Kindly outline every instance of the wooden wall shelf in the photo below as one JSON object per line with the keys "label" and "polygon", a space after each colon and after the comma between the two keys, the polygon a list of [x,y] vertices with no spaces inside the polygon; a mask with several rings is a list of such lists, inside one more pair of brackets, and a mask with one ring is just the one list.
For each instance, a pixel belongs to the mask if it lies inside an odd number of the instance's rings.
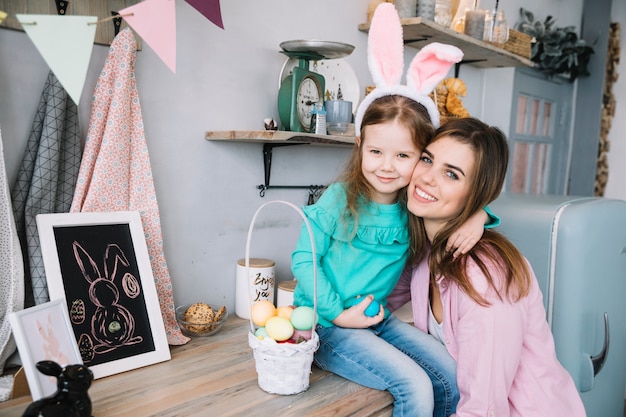
{"label": "wooden wall shelf", "polygon": [[264,177],[264,183],[257,186],[260,196],[264,197],[266,191],[273,188],[292,189],[309,189],[309,204],[315,199],[325,187],[325,185],[270,185],[271,165],[274,147],[278,147],[294,145],[308,145],[352,147],[355,142],[355,136],[324,135],[296,132],[259,130],[261,131],[207,131],[205,135],[205,139],[211,141],[220,141],[258,143],[263,143]]}
{"label": "wooden wall shelf", "polygon": [[[462,62],[480,68],[510,67],[523,66],[534,67],[534,62],[524,57],[520,56],[498,47],[444,27],[432,21],[417,17],[401,19],[405,44],[419,49],[427,44],[435,41],[456,46],[464,52],[464,57]],[[370,27],[370,23],[363,23],[358,26],[359,31],[368,32]]]}
{"label": "wooden wall shelf", "polygon": [[320,135],[316,134],[285,131],[270,131],[266,130],[250,131],[236,131],[206,131],[205,140],[214,141],[250,142],[257,143],[293,143],[329,146],[352,146],[355,142],[355,136]]}

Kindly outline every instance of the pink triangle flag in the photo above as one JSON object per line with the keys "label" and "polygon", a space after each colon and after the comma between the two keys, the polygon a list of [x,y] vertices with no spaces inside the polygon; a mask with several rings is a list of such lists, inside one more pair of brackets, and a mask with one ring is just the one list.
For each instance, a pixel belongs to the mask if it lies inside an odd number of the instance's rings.
{"label": "pink triangle flag", "polygon": [[93,48],[97,24],[97,16],[76,16],[17,14],[16,17],[35,46],[59,81],[63,86],[76,105],[78,105],[82,92]]}
{"label": "pink triangle flag", "polygon": [[221,13],[220,0],[186,0],[186,2],[196,9],[213,23],[222,29],[224,29]]}
{"label": "pink triangle flag", "polygon": [[146,0],[137,4],[118,11],[120,15],[155,52],[174,74],[176,71],[176,23],[175,0]]}

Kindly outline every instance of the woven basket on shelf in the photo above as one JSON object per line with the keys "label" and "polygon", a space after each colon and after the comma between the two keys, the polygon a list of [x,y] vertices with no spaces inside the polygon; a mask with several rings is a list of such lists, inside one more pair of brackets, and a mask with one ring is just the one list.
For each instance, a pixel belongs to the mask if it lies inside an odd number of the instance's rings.
{"label": "woven basket on shelf", "polygon": [[[300,343],[278,343],[268,338],[261,340],[254,335],[255,327],[251,317],[250,319],[251,330],[248,335],[249,346],[253,349],[259,387],[268,393],[286,395],[297,394],[308,389],[314,353],[319,345],[319,338],[313,327],[310,340]],[[246,247],[245,258],[246,276],[249,276],[250,243],[252,233],[256,218],[261,210],[269,204],[278,203],[287,205],[293,208],[303,219],[307,228],[311,243],[313,260],[317,258],[310,224],[301,209],[289,202],[278,200],[266,202],[259,207],[252,218],[248,233]],[[317,269],[315,261],[313,267],[314,288],[313,307],[313,323],[317,322]]]}
{"label": "woven basket on shelf", "polygon": [[528,59],[530,59],[531,55],[531,47],[532,37],[524,33],[511,29],[509,29],[509,37],[507,42],[502,45],[502,48],[510,52]]}

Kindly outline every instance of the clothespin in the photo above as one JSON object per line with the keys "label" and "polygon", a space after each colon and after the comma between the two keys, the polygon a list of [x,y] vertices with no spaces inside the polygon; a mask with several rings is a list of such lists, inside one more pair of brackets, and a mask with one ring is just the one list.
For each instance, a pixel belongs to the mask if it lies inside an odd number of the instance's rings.
{"label": "clothespin", "polygon": [[114,36],[117,36],[120,30],[122,22],[122,18],[119,14],[119,13],[115,11],[111,11],[111,15],[114,16],[118,16],[113,18],[114,32]]}
{"label": "clothespin", "polygon": [[65,15],[66,13],[69,1],[67,0],[55,0],[56,5],[57,9],[58,15]]}

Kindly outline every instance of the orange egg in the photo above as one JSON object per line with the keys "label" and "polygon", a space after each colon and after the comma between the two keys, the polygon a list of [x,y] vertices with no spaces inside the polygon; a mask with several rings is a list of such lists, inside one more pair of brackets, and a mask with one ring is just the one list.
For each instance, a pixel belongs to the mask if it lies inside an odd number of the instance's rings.
{"label": "orange egg", "polygon": [[281,306],[277,308],[276,316],[283,317],[287,319],[290,319],[293,311],[293,307],[289,306]]}
{"label": "orange egg", "polygon": [[261,327],[265,326],[268,319],[276,315],[276,309],[272,302],[265,300],[261,300],[252,305],[251,312],[251,318],[254,324]]}
{"label": "orange egg", "polygon": [[273,339],[278,342],[288,340],[292,336],[294,332],[294,328],[291,323],[287,318],[275,316],[268,319],[265,326],[265,329],[269,337]]}

